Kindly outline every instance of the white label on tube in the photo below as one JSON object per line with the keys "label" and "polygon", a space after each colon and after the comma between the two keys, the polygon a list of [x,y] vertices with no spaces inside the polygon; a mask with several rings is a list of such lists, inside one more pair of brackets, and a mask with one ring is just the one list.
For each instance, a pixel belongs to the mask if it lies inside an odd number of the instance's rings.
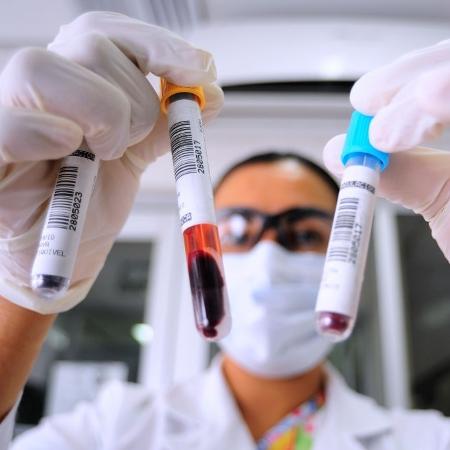
{"label": "white label on tube", "polygon": [[32,276],[41,274],[58,276],[70,279],[73,271],[90,198],[92,194],[99,165],[98,157],[89,151],[80,149],[62,160],[54,190],[47,213],[45,223],[32,269]]}
{"label": "white label on tube", "polygon": [[180,220],[183,231],[194,225],[207,223],[215,224],[214,202],[204,136],[203,127],[199,106],[195,100],[183,99],[169,103],[168,112],[169,130],[174,168]]}
{"label": "white label on tube", "polygon": [[335,312],[354,317],[358,307],[373,219],[376,198],[375,194],[379,180],[379,174],[376,170],[363,166],[351,166],[346,168],[342,180],[325,263],[323,275],[316,306],[316,311],[322,311]]}

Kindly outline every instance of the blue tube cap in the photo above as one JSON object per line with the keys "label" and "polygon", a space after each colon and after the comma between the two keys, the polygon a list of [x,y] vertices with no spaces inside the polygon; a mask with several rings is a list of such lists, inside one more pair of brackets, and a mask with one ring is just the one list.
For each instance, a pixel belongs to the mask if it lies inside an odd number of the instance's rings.
{"label": "blue tube cap", "polygon": [[341,159],[344,165],[345,165],[350,157],[363,154],[370,155],[378,159],[382,170],[386,169],[389,163],[389,154],[381,151],[372,146],[369,140],[369,129],[373,116],[368,116],[356,111],[354,111],[351,118],[343,150],[341,155]]}

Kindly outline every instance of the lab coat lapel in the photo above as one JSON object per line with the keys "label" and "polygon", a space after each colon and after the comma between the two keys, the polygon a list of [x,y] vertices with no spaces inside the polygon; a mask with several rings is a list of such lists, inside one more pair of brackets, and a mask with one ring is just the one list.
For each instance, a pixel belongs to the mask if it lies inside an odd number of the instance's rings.
{"label": "lab coat lapel", "polygon": [[[184,400],[180,398],[179,394],[175,393],[176,403],[170,402],[170,410],[164,414],[166,431],[163,444],[154,448],[169,450],[235,450],[254,450],[256,446],[242,419],[238,408],[224,378],[221,368],[221,358],[217,358],[205,374],[194,381],[190,387],[183,392]],[[171,432],[167,430],[169,424]]]}
{"label": "lab coat lapel", "polygon": [[370,398],[357,394],[348,387],[343,379],[332,366],[326,365],[327,376],[326,403],[318,417],[318,433],[312,450],[328,450],[332,449],[347,450],[366,450],[379,447],[370,446],[368,442],[384,441],[383,436],[392,431],[392,422],[388,413],[380,407]]}
{"label": "lab coat lapel", "polygon": [[246,450],[254,450],[256,446],[247,428],[232,394],[226,382],[221,367],[222,359],[219,355],[214,361],[208,373],[201,399],[203,413],[207,427],[207,437],[208,441],[202,442],[201,450],[209,450],[213,448],[217,450],[229,450],[233,449]]}

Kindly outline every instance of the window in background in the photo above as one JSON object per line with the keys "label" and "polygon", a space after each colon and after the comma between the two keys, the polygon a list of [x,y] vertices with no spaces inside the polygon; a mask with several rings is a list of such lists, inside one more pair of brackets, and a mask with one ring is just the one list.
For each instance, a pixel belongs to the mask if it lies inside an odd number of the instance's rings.
{"label": "window in background", "polygon": [[406,318],[409,346],[413,404],[415,408],[430,408],[439,410],[446,415],[450,415],[450,338],[450,266],[431,235],[428,225],[420,216],[410,215],[398,215],[399,242],[402,260]]}
{"label": "window in background", "polygon": [[153,248],[150,242],[116,242],[103,269],[85,301],[72,310],[60,315],[51,330],[26,386],[17,416],[18,430],[37,424],[44,413],[53,413],[71,409],[74,403],[80,400],[87,400],[95,396],[101,383],[109,379],[118,379],[136,381],[138,370],[141,345],[150,342],[152,338],[152,331],[149,325],[143,323],[149,270]]}

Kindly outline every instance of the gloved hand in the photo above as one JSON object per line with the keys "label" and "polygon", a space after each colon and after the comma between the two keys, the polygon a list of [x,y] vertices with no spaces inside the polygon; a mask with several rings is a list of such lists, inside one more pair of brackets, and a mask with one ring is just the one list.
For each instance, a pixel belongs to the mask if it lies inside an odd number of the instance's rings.
{"label": "gloved hand", "polygon": [[[355,109],[365,114],[374,116],[369,132],[371,142],[376,148],[392,153],[389,167],[383,172],[380,180],[379,195],[413,210],[424,217],[429,224],[433,235],[447,259],[450,261],[450,152],[432,149],[418,146],[428,139],[438,137],[450,122],[450,40],[428,48],[418,50],[404,56],[390,64],[365,74],[353,86],[350,96],[351,102]],[[344,170],[339,158],[346,135],[340,135],[330,140],[324,150],[324,161],[329,170],[338,175]]]}
{"label": "gloved hand", "polygon": [[[211,54],[195,48],[167,30],[138,21],[117,13],[93,12],[82,15],[62,28],[47,50],[32,48],[22,50],[13,57],[0,77],[0,295],[21,306],[44,314],[64,311],[74,306],[84,298],[102,267],[115,238],[126,220],[139,185],[139,177],[149,163],[169,149],[166,119],[160,113],[159,98],[144,75],[151,73],[182,85],[203,85],[208,105],[203,113],[206,121],[217,113],[223,101],[222,91],[214,83],[216,74]],[[81,143],[84,136],[90,148],[102,160],[93,196],[90,203],[71,287],[62,299],[55,301],[42,300],[30,290],[30,273],[45,215],[45,211],[54,186],[59,159],[73,152]]]}

